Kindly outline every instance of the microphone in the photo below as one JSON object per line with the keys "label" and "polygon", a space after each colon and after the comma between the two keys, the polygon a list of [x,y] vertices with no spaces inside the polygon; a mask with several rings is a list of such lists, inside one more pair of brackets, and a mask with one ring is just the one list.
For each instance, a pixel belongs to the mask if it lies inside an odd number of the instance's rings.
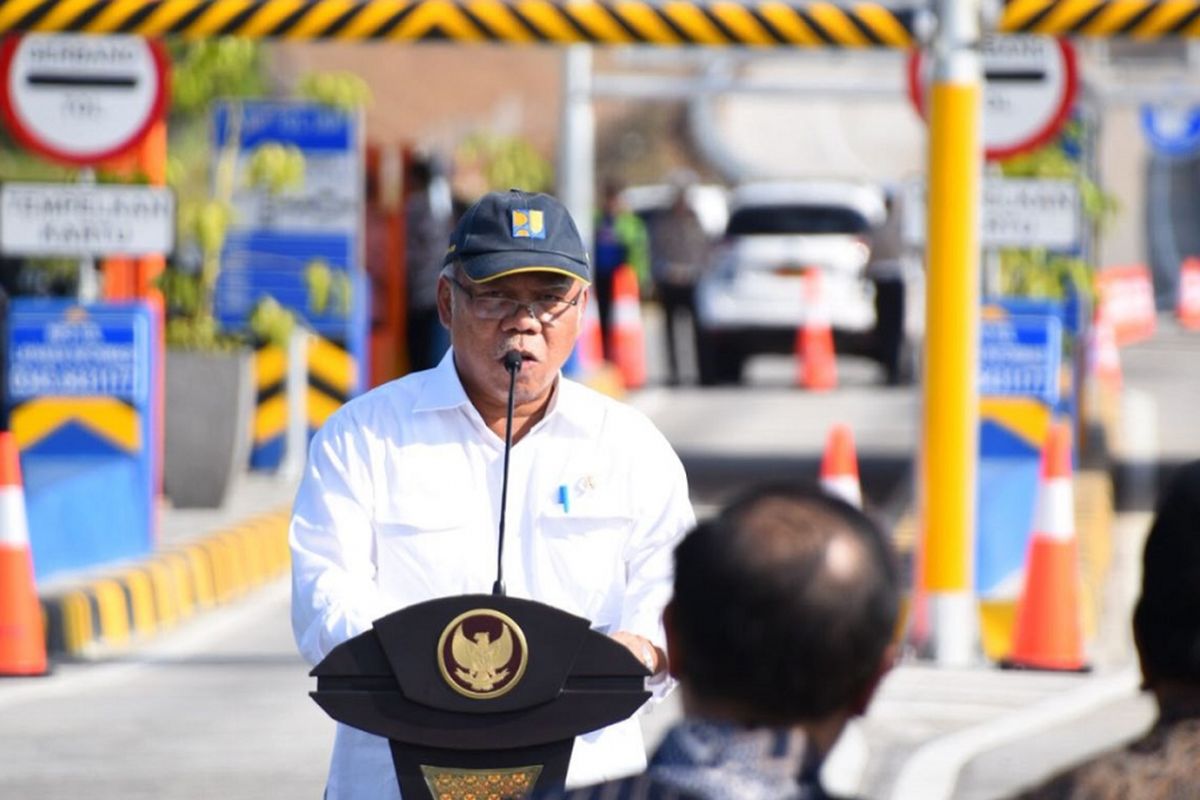
{"label": "microphone", "polygon": [[503,573],[503,557],[506,517],[506,506],[509,470],[509,460],[512,443],[512,431],[515,395],[515,380],[523,360],[521,354],[515,350],[509,350],[504,354],[503,362],[505,369],[509,372],[510,382],[508,393],[502,480],[498,534],[497,576],[493,586],[492,594],[498,596],[506,595]]}

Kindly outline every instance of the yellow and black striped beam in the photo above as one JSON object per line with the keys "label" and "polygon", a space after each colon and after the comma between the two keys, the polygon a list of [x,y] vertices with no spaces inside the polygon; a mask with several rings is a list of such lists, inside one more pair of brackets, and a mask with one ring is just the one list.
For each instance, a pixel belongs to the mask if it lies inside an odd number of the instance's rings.
{"label": "yellow and black striped beam", "polygon": [[1200,0],[1007,0],[998,28],[1002,32],[1091,37],[1127,37],[1133,39],[1149,40],[1167,37],[1200,37]]}
{"label": "yellow and black striped beam", "polygon": [[916,44],[914,33],[917,10],[888,8],[875,1],[803,2],[776,0],[691,2],[686,0],[367,0],[0,0],[0,33],[13,31],[113,33],[200,38],[229,35],[249,38],[419,41],[436,40],[522,44],[550,43],[649,44],[658,46],[861,47],[909,48]]}

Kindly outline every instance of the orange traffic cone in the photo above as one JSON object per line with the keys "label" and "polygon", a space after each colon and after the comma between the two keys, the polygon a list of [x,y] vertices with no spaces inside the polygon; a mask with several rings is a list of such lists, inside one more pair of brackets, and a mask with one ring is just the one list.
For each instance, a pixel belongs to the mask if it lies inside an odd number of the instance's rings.
{"label": "orange traffic cone", "polygon": [[603,339],[598,310],[598,300],[594,293],[590,293],[583,315],[582,327],[578,343],[581,370],[585,375],[593,373],[600,368],[604,360],[603,345]]}
{"label": "orange traffic cone", "polygon": [[804,288],[805,310],[804,324],[796,331],[795,350],[797,368],[796,383],[806,389],[820,391],[836,388],[837,380],[836,360],[828,312],[823,296],[821,272],[811,269],[805,276]]}
{"label": "orange traffic cone", "polygon": [[16,445],[10,431],[0,431],[0,675],[17,676],[44,675],[47,670],[45,639],[41,612],[35,588],[23,489]]}
{"label": "orange traffic cone", "polygon": [[820,485],[827,492],[842,499],[858,508],[862,508],[862,494],[853,434],[847,425],[839,423],[833,426],[829,432],[820,470]]}
{"label": "orange traffic cone", "polygon": [[1122,384],[1122,374],[1119,351],[1114,329],[1106,314],[1099,312],[1096,317],[1091,334],[1091,371],[1097,381],[1104,389],[1119,390]]}
{"label": "orange traffic cone", "polygon": [[637,275],[630,265],[619,266],[613,275],[612,318],[610,351],[627,389],[640,388],[646,384],[645,337],[641,314]]}
{"label": "orange traffic cone", "polygon": [[1178,293],[1177,316],[1180,324],[1186,328],[1194,330],[1200,329],[1200,257],[1189,257],[1183,261],[1181,266]]}
{"label": "orange traffic cone", "polygon": [[1051,425],[1042,453],[1041,476],[1033,527],[1027,559],[1024,590],[1018,605],[1013,646],[1004,666],[1053,670],[1086,670],[1082,642],[1081,580],[1075,531],[1069,422],[1059,421]]}

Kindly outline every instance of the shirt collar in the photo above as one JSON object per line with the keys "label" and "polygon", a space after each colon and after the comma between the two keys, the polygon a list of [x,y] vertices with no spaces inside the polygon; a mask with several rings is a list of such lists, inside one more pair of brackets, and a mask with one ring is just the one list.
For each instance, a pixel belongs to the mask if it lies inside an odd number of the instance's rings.
{"label": "shirt collar", "polygon": [[[472,407],[470,400],[462,384],[453,360],[453,348],[449,348],[437,366],[427,372],[426,378],[413,408],[413,412],[448,410],[464,407]],[[552,419],[560,420],[578,429],[585,431],[590,430],[597,420],[596,398],[586,389],[563,377],[560,371],[557,381],[557,385],[546,414],[538,427]]]}

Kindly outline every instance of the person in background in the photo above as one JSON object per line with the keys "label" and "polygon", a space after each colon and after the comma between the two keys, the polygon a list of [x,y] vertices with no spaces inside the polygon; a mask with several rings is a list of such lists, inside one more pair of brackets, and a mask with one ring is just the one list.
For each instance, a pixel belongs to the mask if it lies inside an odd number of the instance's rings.
{"label": "person in background", "polygon": [[613,291],[613,277],[618,267],[626,264],[633,268],[638,278],[639,286],[645,286],[649,272],[649,256],[647,231],[641,219],[624,205],[621,196],[621,185],[610,183],[605,186],[600,212],[595,223],[593,256],[594,266],[594,288],[606,356],[610,354],[610,334],[612,323]]}
{"label": "person in background", "polygon": [[691,341],[695,343],[697,334],[696,317],[696,285],[709,260],[709,239],[688,199],[688,183],[681,182],[676,184],[669,209],[655,220],[650,229],[651,274],[657,299],[664,312],[668,373],[667,380],[670,385],[678,385],[680,381],[680,350],[677,330],[681,322],[689,327]]}
{"label": "person in background", "polygon": [[405,257],[408,299],[406,328],[410,371],[420,371],[435,366],[449,345],[448,334],[439,320],[437,306],[437,287],[446,245],[453,227],[451,208],[444,181],[435,174],[434,163],[430,158],[417,157],[410,162],[407,173],[407,185],[409,189],[405,203]]}
{"label": "person in background", "polygon": [[[342,405],[315,435],[293,509],[289,538],[292,556],[292,626],[299,650],[311,665],[391,611],[434,598],[491,591],[496,574],[496,545],[510,385],[515,384],[504,571],[509,596],[541,601],[589,620],[647,665],[649,689],[660,698],[675,685],[668,675],[661,615],[671,591],[672,548],[695,521],[682,464],[662,434],[636,409],[562,377],[561,370],[580,333],[590,271],[588,257],[576,225],[562,204],[550,196],[516,191],[488,193],[464,213],[449,242],[435,294],[441,322],[451,331],[452,348],[435,367],[387,383]],[[380,737],[338,724],[327,789],[327,800],[392,800],[400,796],[388,744]],[[637,773],[646,765],[639,720],[632,718],[577,738],[567,774],[571,786]],[[513,379],[504,363],[511,352],[521,356]]]}
{"label": "person in background", "polygon": [[1158,718],[1149,732],[1126,747],[1105,754],[1069,770],[1020,795],[1021,800],[1169,800],[1200,797],[1200,461],[1193,461],[1180,469],[1160,499],[1144,549],[1141,592],[1132,617],[1133,633],[1143,678],[1143,688],[1153,693],[1158,709]]}
{"label": "person in background", "polygon": [[743,495],[712,520],[701,522],[675,550],[674,594],[664,613],[670,669],[678,680],[685,718],[669,730],[642,776],[580,789],[567,795],[570,800],[622,798],[713,800],[816,800],[827,797],[819,779],[820,767],[850,719],[863,713],[896,654],[893,636],[899,608],[900,580],[896,560],[884,532],[858,509],[816,488],[765,485]]}

